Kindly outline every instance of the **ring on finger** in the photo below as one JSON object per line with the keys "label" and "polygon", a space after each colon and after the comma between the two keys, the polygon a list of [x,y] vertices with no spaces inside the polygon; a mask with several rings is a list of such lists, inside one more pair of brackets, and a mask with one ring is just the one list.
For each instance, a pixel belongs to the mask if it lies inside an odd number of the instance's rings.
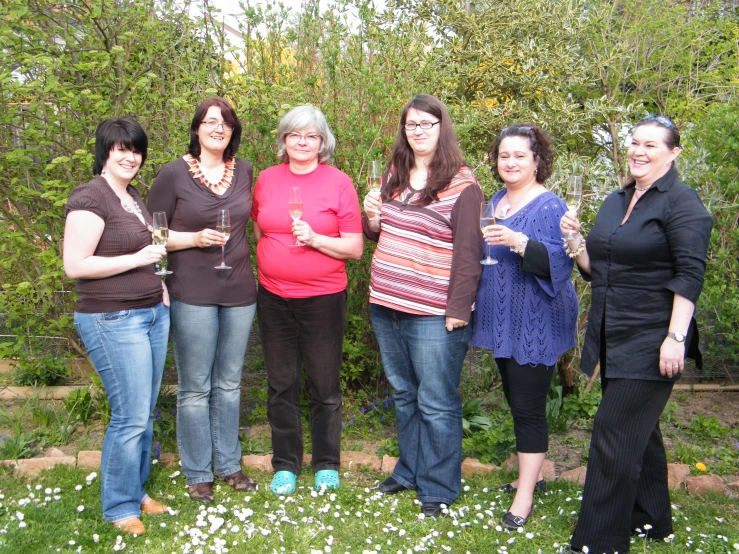
{"label": "ring on finger", "polygon": [[208,240],[207,243],[208,246],[212,246],[212,241],[210,240]]}

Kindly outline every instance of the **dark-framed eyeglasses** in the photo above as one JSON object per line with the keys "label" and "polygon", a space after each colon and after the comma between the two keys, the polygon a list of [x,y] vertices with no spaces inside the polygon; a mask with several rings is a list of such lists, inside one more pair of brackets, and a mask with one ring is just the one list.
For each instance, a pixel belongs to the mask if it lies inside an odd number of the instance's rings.
{"label": "dark-framed eyeglasses", "polygon": [[230,124],[225,122],[221,122],[216,120],[207,120],[200,123],[208,129],[214,130],[220,127],[226,132],[232,132],[234,127]]}
{"label": "dark-framed eyeglasses", "polygon": [[430,130],[436,125],[440,123],[440,121],[432,122],[427,121],[423,121],[419,123],[412,122],[408,122],[403,126],[407,132],[414,132],[419,126],[423,130]]}
{"label": "dark-framed eyeglasses", "polygon": [[641,122],[655,121],[667,128],[674,128],[675,124],[669,117],[655,114],[649,114],[640,121]]}

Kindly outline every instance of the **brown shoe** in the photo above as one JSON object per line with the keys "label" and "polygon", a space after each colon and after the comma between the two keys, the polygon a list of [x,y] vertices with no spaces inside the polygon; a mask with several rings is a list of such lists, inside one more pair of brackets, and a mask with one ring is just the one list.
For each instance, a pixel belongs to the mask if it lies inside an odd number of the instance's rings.
{"label": "brown shoe", "polygon": [[140,508],[143,513],[155,515],[159,515],[167,513],[169,510],[168,506],[149,497],[147,497],[141,504]]}
{"label": "brown shoe", "polygon": [[242,471],[238,471],[232,474],[219,478],[239,492],[246,491],[257,491],[257,483],[246,475],[244,475]]}
{"label": "brown shoe", "polygon": [[142,521],[138,518],[129,518],[124,520],[113,523],[114,527],[122,532],[138,536],[145,534],[145,527]]}
{"label": "brown shoe", "polygon": [[190,497],[193,499],[206,504],[212,503],[214,501],[213,486],[213,482],[205,482],[189,485]]}

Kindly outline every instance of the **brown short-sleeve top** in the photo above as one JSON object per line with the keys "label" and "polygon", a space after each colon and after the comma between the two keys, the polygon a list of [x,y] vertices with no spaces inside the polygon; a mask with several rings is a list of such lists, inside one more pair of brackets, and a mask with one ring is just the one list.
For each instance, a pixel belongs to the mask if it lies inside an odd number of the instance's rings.
{"label": "brown short-sleeve top", "polygon": [[[118,197],[104,178],[99,176],[87,183],[79,186],[71,192],[66,208],[66,213],[81,210],[92,212],[104,220],[105,227],[93,255],[104,257],[113,257],[134,254],[152,243],[151,233],[135,214],[127,212],[122,206]],[[160,277],[154,275],[155,269],[153,264],[132,269],[109,277],[98,279],[77,279],[76,286],[78,296],[75,311],[82,313],[97,313],[149,307],[162,301],[162,285]],[[141,208],[143,216],[147,224],[151,224],[151,217],[134,187],[128,186],[128,191]]]}

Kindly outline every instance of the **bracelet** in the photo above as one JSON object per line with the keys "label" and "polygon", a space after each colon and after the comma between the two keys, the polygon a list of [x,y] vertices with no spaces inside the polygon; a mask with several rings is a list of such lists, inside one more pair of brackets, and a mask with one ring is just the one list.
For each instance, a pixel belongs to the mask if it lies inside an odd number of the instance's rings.
{"label": "bracelet", "polygon": [[[571,238],[563,237],[564,249],[566,254],[571,258],[576,258],[585,251],[585,241],[581,234],[579,233]],[[578,239],[578,247],[574,250],[572,250],[568,241]]]}
{"label": "bracelet", "polygon": [[518,245],[515,247],[510,247],[510,251],[514,253],[521,254],[525,251],[527,243],[529,239],[524,233],[518,232],[517,234],[519,238]]}

